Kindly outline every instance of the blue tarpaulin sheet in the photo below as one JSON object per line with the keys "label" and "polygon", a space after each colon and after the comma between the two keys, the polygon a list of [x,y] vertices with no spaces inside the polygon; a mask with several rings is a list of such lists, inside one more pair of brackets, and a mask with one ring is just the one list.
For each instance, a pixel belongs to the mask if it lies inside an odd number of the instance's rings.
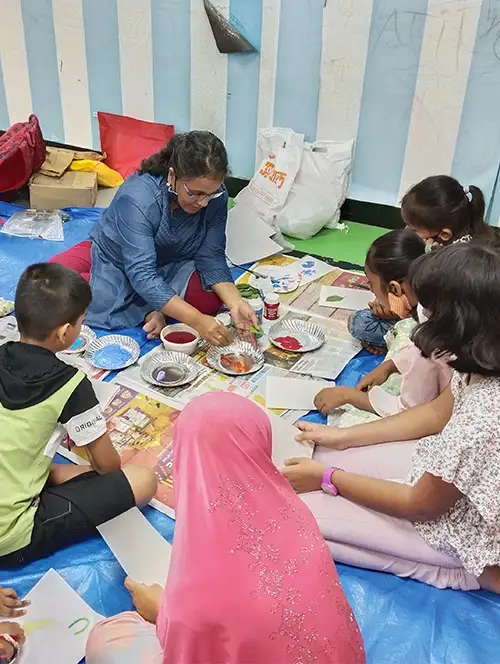
{"label": "blue tarpaulin sheet", "polygon": [[[400,579],[390,575],[338,565],[343,586],[362,630],[369,664],[497,664],[500,660],[498,649],[498,627],[500,623],[500,597],[483,591],[470,593],[448,590],[438,590],[414,581]],[[48,569],[55,568],[81,596],[97,611],[107,616],[132,608],[130,597],[123,587],[124,573],[102,539],[97,536],[84,543],[72,546],[50,557],[14,571],[0,571],[0,586],[13,586],[22,597]],[[27,265],[43,260],[87,237],[90,229],[100,216],[98,209],[68,209],[72,219],[64,225],[65,241],[60,243],[9,237],[0,233],[0,297],[13,299],[18,277]],[[363,352],[352,360],[337,380],[338,385],[355,385],[361,377],[379,363],[380,359]],[[146,508],[145,513],[149,521],[168,541],[172,541],[175,522],[151,508]],[[141,330],[132,330],[131,334],[138,340],[144,353],[151,347]],[[6,219],[18,208],[0,201],[0,218]],[[318,413],[312,413],[308,418],[324,421]]]}

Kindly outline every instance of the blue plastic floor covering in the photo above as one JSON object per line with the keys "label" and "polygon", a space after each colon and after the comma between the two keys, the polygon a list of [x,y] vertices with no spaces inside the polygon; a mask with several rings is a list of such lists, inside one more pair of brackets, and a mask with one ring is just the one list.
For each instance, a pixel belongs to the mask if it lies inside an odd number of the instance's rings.
{"label": "blue plastic floor covering", "polygon": [[[500,662],[498,651],[498,626],[500,622],[500,597],[486,592],[465,593],[449,590],[438,590],[411,580],[403,580],[390,575],[338,565],[340,577],[363,634],[369,664],[495,664]],[[0,571],[0,586],[13,586],[22,597],[48,569],[55,568],[81,596],[97,611],[107,616],[132,608],[130,597],[123,587],[124,573],[102,539],[97,536],[85,542],[72,546],[48,558],[13,571]],[[94,209],[69,209],[73,219],[64,226],[65,242],[58,243],[9,237],[0,233],[0,297],[13,298],[18,277],[28,264],[44,260],[86,238],[91,227],[99,217],[101,211]],[[336,381],[341,385],[355,385],[361,377],[380,363],[381,359],[363,352],[352,360]],[[152,508],[146,508],[144,512],[151,523],[168,541],[172,541],[175,522]],[[155,344],[147,341],[141,329],[125,331],[139,341],[143,354]],[[18,207],[0,202],[0,217],[8,218]],[[325,421],[319,413],[311,413],[307,419]]]}

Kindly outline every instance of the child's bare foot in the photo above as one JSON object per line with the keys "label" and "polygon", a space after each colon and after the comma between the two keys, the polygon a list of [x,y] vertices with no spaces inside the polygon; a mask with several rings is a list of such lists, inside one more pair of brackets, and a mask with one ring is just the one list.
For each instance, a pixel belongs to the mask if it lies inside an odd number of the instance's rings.
{"label": "child's bare foot", "polygon": [[369,352],[370,353],[376,355],[385,355],[387,352],[387,350],[388,349],[365,343],[367,342],[361,342],[363,348]]}

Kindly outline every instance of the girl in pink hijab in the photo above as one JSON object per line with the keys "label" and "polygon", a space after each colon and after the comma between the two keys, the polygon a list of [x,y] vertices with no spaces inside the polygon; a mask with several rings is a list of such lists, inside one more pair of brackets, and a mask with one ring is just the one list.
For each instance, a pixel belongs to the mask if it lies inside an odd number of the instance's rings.
{"label": "girl in pink hijab", "polygon": [[360,631],[341,587],[330,553],[309,510],[296,495],[271,461],[272,432],[269,418],[256,404],[237,395],[219,392],[202,396],[187,406],[176,422],[174,459],[176,504],[176,529],[166,590],[127,582],[139,613],[125,613],[97,625],[88,640],[87,664],[361,664],[366,660]]}

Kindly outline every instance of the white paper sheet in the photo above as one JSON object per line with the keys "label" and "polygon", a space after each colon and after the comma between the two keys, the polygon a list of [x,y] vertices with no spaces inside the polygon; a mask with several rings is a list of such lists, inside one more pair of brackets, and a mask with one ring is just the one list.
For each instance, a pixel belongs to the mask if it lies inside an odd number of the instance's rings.
{"label": "white paper sheet", "polygon": [[286,378],[276,377],[269,375],[266,381],[266,408],[309,411],[314,409],[314,399],[318,392],[327,386],[331,386],[333,384],[320,381],[316,381],[298,378]]}
{"label": "white paper sheet", "polygon": [[356,311],[368,307],[368,303],[373,301],[374,297],[371,292],[365,290],[324,285],[321,289],[319,302],[319,306],[324,307],[344,309],[352,310]]}
{"label": "white paper sheet", "polygon": [[231,262],[236,265],[242,265],[254,262],[282,251],[282,246],[270,239],[274,232],[254,211],[243,203],[239,203],[229,211],[226,232],[227,238],[226,253]]}
{"label": "white paper sheet", "polygon": [[301,287],[321,278],[327,274],[336,270],[336,268],[317,258],[309,255],[306,255],[298,260],[297,263],[293,264],[290,268],[302,274],[301,281]]}
{"label": "white paper sheet", "polygon": [[109,405],[120,388],[116,385],[111,383],[107,383],[100,380],[91,379],[91,383],[102,410],[105,410]]}
{"label": "white paper sheet", "polygon": [[272,459],[277,468],[282,468],[286,459],[293,458],[312,458],[314,446],[297,442],[294,437],[298,435],[299,431],[295,426],[269,411],[267,413],[271,420],[273,440],[272,441]]}
{"label": "white paper sheet", "polygon": [[128,576],[135,581],[149,585],[156,583],[164,587],[166,583],[171,554],[171,546],[149,522],[137,508],[132,509],[98,527],[99,532]]}
{"label": "white paper sheet", "polygon": [[16,619],[23,627],[26,633],[26,642],[21,650],[19,664],[77,664],[84,656],[87,639],[92,627],[103,617],[91,609],[54,569],[50,569],[25,597],[31,602],[26,616]]}

